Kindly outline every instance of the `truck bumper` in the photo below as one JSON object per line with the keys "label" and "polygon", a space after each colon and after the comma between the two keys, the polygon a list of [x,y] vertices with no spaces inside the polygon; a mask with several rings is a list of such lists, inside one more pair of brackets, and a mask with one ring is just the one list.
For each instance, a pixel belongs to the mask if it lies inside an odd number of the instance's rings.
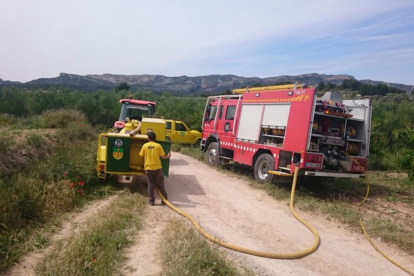
{"label": "truck bumper", "polygon": [[306,171],[305,170],[304,175],[309,176],[315,176],[326,177],[345,178],[365,178],[365,175],[363,174],[358,174],[344,173],[328,172],[310,171]]}

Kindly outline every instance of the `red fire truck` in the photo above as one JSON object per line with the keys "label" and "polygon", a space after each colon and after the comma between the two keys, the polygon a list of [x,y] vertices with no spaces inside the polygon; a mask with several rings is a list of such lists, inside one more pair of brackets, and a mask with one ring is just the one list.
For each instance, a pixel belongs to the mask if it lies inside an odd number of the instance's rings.
{"label": "red fire truck", "polygon": [[340,93],[327,92],[319,99],[315,88],[297,84],[291,85],[260,87],[233,90],[233,95],[212,96],[208,98],[203,116],[201,150],[207,152],[206,160],[209,165],[213,166],[219,163],[231,161],[253,167],[256,181],[260,183],[270,182],[275,179],[282,179],[293,174],[295,166],[299,166],[299,175],[302,179],[310,177],[314,179],[331,181],[338,177],[352,178],[357,177],[364,177],[363,171],[367,169],[367,159],[369,151],[371,116],[371,104],[370,99],[343,100]]}

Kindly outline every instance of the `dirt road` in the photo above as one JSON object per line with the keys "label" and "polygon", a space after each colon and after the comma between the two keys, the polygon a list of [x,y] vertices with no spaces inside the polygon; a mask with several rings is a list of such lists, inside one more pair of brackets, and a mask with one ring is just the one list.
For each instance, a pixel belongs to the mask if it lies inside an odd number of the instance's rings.
{"label": "dirt road", "polygon": [[[173,153],[170,170],[170,177],[166,178],[166,188],[171,202],[177,207],[192,215],[206,231],[227,242],[255,250],[278,253],[288,253],[300,251],[310,246],[313,242],[313,234],[293,217],[286,202],[280,202],[270,197],[263,190],[255,190],[249,187],[247,182],[225,174],[190,157],[177,153]],[[344,225],[330,221],[318,215],[299,212],[300,215],[317,229],[321,238],[321,245],[315,253],[305,258],[294,260],[276,260],[257,257],[223,249],[232,260],[253,270],[256,275],[387,275],[409,275],[376,252],[360,231],[355,232],[345,229]],[[404,254],[395,248],[376,241],[380,248],[397,261],[414,272],[414,257]],[[167,207],[155,206],[149,209],[150,220],[155,220],[154,215],[166,217],[171,216],[173,211]],[[156,234],[150,239],[156,239]]]}

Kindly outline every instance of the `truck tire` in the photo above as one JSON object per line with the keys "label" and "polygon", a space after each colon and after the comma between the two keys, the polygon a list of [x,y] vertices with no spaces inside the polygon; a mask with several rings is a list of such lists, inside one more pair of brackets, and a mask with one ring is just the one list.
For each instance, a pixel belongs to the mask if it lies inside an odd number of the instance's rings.
{"label": "truck tire", "polygon": [[219,152],[218,143],[216,142],[211,142],[208,147],[206,154],[206,161],[208,165],[212,166],[216,166],[218,165],[219,157]]}
{"label": "truck tire", "polygon": [[261,155],[260,155],[255,164],[254,171],[255,180],[260,184],[269,183],[273,180],[274,175],[267,172],[269,170],[274,170],[275,164],[274,158],[269,154],[263,154]]}

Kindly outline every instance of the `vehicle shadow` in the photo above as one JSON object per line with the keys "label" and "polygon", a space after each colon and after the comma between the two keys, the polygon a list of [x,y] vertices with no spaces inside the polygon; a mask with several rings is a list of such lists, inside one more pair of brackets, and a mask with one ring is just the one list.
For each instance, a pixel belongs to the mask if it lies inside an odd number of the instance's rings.
{"label": "vehicle shadow", "polygon": [[205,196],[206,194],[199,183],[197,179],[194,175],[188,175],[172,174],[167,178],[165,180],[165,185],[167,192],[169,200],[173,205],[179,208],[195,208],[199,204],[196,200],[198,196]]}
{"label": "vehicle shadow", "polygon": [[181,159],[171,159],[170,162],[170,166],[188,166],[189,164],[188,162],[180,158]]}
{"label": "vehicle shadow", "polygon": [[134,193],[138,193],[147,196],[147,184],[145,175],[137,175],[133,176],[121,175],[114,175],[114,180],[112,185],[115,189],[120,190],[129,190],[129,192]]}
{"label": "vehicle shadow", "polygon": [[[194,175],[185,175],[170,173],[170,176],[166,177],[164,181],[166,190],[168,195],[168,199],[172,204],[178,208],[195,208],[199,204],[196,200],[198,196],[205,196],[206,194],[200,185],[197,179]],[[137,176],[131,176],[117,175],[119,176],[114,176],[113,187],[118,190],[128,190],[132,193],[138,193],[144,196],[148,196],[148,187],[145,175]],[[156,203],[160,201],[158,194],[155,192]],[[187,163],[186,161],[178,160],[179,162],[182,161],[182,164]],[[177,163],[176,159],[173,163]]]}

